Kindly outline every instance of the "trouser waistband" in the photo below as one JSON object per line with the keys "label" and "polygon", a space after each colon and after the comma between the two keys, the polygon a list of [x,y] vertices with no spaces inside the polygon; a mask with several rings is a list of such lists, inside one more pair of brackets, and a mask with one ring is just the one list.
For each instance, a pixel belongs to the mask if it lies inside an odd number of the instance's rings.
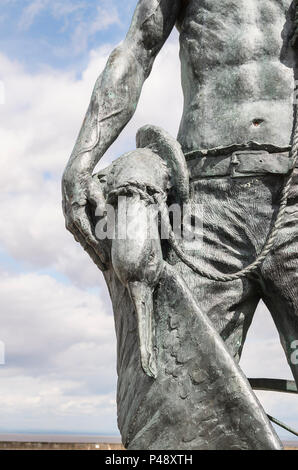
{"label": "trouser waistband", "polygon": [[280,152],[270,153],[266,151],[243,150],[245,151],[236,151],[229,155],[220,155],[214,156],[208,155],[193,159],[187,161],[191,180],[198,178],[217,176],[215,177],[225,176],[229,176],[234,178],[268,174],[285,175],[289,173],[293,165],[289,150],[286,152]]}

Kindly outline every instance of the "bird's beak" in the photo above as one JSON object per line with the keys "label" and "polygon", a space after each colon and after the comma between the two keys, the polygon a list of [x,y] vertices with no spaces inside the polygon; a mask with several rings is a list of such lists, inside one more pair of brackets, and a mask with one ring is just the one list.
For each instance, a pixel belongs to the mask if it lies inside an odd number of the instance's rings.
{"label": "bird's beak", "polygon": [[141,364],[144,371],[149,377],[156,378],[157,374],[157,369],[153,343],[154,341],[153,316],[153,289],[144,282],[137,281],[137,282],[128,282],[128,290],[132,301],[134,305],[138,323],[138,331],[141,360]]}

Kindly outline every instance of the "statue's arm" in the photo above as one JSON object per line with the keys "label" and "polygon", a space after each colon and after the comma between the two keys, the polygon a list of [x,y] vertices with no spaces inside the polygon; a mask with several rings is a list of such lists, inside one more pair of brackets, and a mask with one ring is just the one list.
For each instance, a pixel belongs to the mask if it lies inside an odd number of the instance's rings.
{"label": "statue's arm", "polygon": [[88,109],[76,143],[63,175],[62,187],[63,193],[63,205],[66,222],[66,226],[83,246],[99,267],[104,267],[104,259],[97,240],[94,235],[94,228],[89,217],[87,208],[88,202],[95,206],[102,203],[103,198],[99,188],[92,180],[92,173],[97,163],[111,145],[134,114],[144,82],[150,73],[154,60],[170,33],[177,19],[183,0],[139,0],[127,35],[123,43],[114,49],[109,58],[104,70],[96,82]]}

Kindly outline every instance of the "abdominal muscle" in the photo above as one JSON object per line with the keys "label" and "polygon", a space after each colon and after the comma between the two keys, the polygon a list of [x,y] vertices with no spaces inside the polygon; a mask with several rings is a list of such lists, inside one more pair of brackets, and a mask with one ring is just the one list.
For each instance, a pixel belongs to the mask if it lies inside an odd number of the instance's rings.
{"label": "abdominal muscle", "polygon": [[293,124],[294,56],[289,44],[289,37],[291,30],[291,23],[285,19],[291,17],[288,8],[291,2],[287,0],[236,0],[211,1],[207,0],[190,0],[179,25],[180,35],[180,55],[182,67],[182,81],[184,96],[184,109],[178,137],[184,151],[188,151],[240,144],[252,141],[272,144],[278,147],[284,147],[290,144]]}

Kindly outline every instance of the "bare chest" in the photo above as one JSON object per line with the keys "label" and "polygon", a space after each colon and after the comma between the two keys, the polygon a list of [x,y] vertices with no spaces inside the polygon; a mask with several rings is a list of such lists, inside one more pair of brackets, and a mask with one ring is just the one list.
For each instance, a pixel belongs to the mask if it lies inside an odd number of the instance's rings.
{"label": "bare chest", "polygon": [[218,63],[244,63],[261,57],[259,56],[279,57],[282,51],[286,46],[293,28],[294,10],[294,2],[290,0],[186,0],[178,25],[181,35],[182,51],[188,52],[190,56],[190,62],[199,60],[205,65],[218,65]]}
{"label": "bare chest", "polygon": [[196,18],[200,19],[210,17],[216,17],[219,19],[226,21],[240,21],[244,23],[249,22],[253,16],[257,16],[261,22],[266,22],[273,21],[278,17],[285,17],[290,10],[295,8],[296,0],[182,0],[184,7],[181,15],[180,22],[188,21],[192,18]]}

